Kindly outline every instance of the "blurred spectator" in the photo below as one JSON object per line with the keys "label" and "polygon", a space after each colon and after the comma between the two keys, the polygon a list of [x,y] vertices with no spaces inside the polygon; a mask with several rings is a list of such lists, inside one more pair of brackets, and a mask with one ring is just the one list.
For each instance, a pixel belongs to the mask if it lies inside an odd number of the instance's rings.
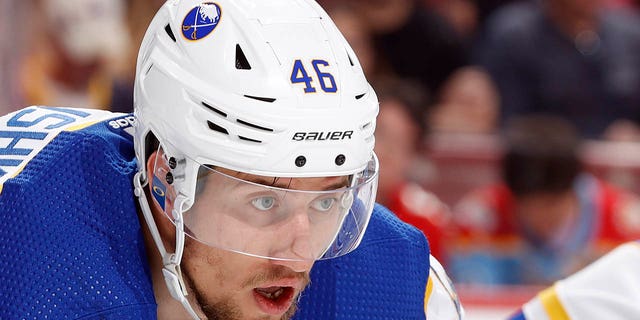
{"label": "blurred spectator", "polygon": [[455,30],[462,38],[468,40],[474,37],[478,27],[479,21],[479,17],[478,6],[475,1],[471,0],[425,0],[424,2],[428,8],[432,8],[434,12],[444,18]]}
{"label": "blurred spectator", "polygon": [[614,124],[610,125],[603,134],[603,138],[607,140],[614,141],[619,141],[636,142],[640,141],[640,128],[637,123],[631,120],[625,119],[615,120]]}
{"label": "blurred spectator", "polygon": [[464,67],[454,73],[442,89],[437,104],[432,109],[428,118],[429,128],[435,132],[448,133],[461,133],[490,134],[495,132],[497,127],[499,100],[497,91],[493,83],[484,70],[476,67]]}
{"label": "blurred spectator", "polygon": [[[4,114],[18,109],[23,106],[18,96],[18,80],[16,75],[18,72],[19,59],[25,54],[25,45],[33,37],[35,24],[30,14],[32,7],[31,1],[22,1],[0,0],[0,114]],[[24,21],[28,21],[33,22],[25,24]],[[21,36],[14,36],[17,34]]]}
{"label": "blurred spectator", "polygon": [[483,25],[490,16],[499,8],[514,2],[520,1],[522,0],[470,0],[476,3],[478,14],[478,19],[480,24]]}
{"label": "blurred spectator", "polygon": [[143,37],[152,18],[165,1],[162,0],[127,0],[127,14],[126,18],[129,31],[131,35],[131,43],[138,44],[135,46],[131,46],[126,56],[125,63],[122,74],[114,80],[113,85],[111,100],[112,111],[123,112],[133,112],[133,87],[138,49],[138,45],[142,42]]}
{"label": "blurred spectator", "polygon": [[129,40],[124,18],[124,0],[103,1],[99,0],[38,0],[35,17],[40,17],[40,37],[35,37],[20,69],[20,80],[22,91],[23,104],[39,104],[57,106],[66,106],[90,108],[109,108],[113,77],[121,71],[124,56],[128,51]]}
{"label": "blurred spectator", "polygon": [[373,84],[380,101],[380,109],[375,133],[376,143],[375,150],[380,162],[380,174],[377,201],[386,206],[396,213],[400,219],[415,226],[420,229],[427,235],[433,255],[439,259],[444,259],[441,252],[442,238],[450,220],[449,212],[446,206],[433,194],[425,190],[415,181],[417,161],[425,130],[423,121],[426,99],[425,93],[419,85],[407,81],[385,79]]}
{"label": "blurred spectator", "polygon": [[634,195],[616,188],[582,171],[578,153],[581,141],[575,129],[565,121],[554,116],[534,115],[513,120],[506,132],[506,149],[502,159],[502,169],[503,182],[473,191],[462,199],[454,210],[454,220],[460,232],[449,248],[449,270],[456,282],[491,284],[531,284],[546,285],[577,270],[624,241],[640,238],[640,200]]}
{"label": "blurred spectator", "polygon": [[496,10],[500,7],[512,2],[521,0],[423,0],[424,4],[435,12],[449,22],[464,40],[470,48],[476,42],[481,41],[482,36],[487,18]]}
{"label": "blurred spectator", "polygon": [[5,71],[0,73],[0,113],[5,114],[5,109],[6,107],[8,112],[8,106],[9,82],[10,80],[8,76],[10,73],[6,71],[10,65],[9,60],[9,53],[11,52],[9,48],[9,35],[8,26],[10,25],[5,22],[10,19],[9,8],[10,4],[9,1],[1,0],[0,3],[0,70]]}
{"label": "blurred spectator", "polygon": [[376,55],[373,46],[371,33],[361,16],[356,13],[355,9],[347,5],[336,5],[329,7],[328,13],[334,22],[354,51],[362,67],[365,74],[369,80],[373,80],[376,70]]}
{"label": "blurred spectator", "polygon": [[352,4],[365,21],[366,25],[373,35],[374,46],[377,55],[376,68],[377,73],[389,74],[417,81],[426,87],[431,95],[435,95],[446,80],[455,70],[467,63],[467,54],[463,43],[455,31],[446,21],[436,14],[428,10],[416,0],[351,0],[347,3]]}
{"label": "blurred spectator", "polygon": [[640,21],[634,12],[605,8],[601,0],[543,0],[521,2],[509,5],[498,11],[488,23],[486,43],[483,44],[479,59],[496,82],[501,98],[501,117],[503,121],[515,116],[541,112],[556,114],[574,123],[583,137],[600,138],[606,130],[618,120],[626,119],[637,123],[640,119],[640,57],[637,53],[640,49]]}

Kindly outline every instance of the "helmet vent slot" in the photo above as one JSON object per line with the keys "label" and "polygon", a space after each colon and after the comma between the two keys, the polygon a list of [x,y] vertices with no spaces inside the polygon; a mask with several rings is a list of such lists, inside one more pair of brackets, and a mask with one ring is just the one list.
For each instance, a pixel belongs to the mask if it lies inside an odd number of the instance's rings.
{"label": "helmet vent slot", "polygon": [[369,123],[362,125],[360,129],[363,130],[365,130],[370,127],[372,123],[370,121]]}
{"label": "helmet vent slot", "polygon": [[173,41],[174,42],[176,42],[176,38],[170,26],[170,24],[167,24],[164,29],[165,29],[165,31],[168,35]]}
{"label": "helmet vent slot", "polygon": [[256,96],[244,95],[247,99],[248,98],[260,101],[271,103],[275,102],[276,100],[275,98],[257,97]]}
{"label": "helmet vent slot", "polygon": [[154,66],[152,62],[147,69],[144,74],[145,74],[145,76],[149,74],[149,73],[153,67]]}
{"label": "helmet vent slot", "polygon": [[211,130],[219,132],[227,135],[229,134],[227,130],[224,128],[210,121],[207,121],[207,123],[209,127]]}
{"label": "helmet vent slot", "polygon": [[264,131],[271,132],[275,131],[272,129],[260,126],[238,119],[236,121],[241,124],[246,126]]}
{"label": "helmet vent slot", "polygon": [[251,66],[248,61],[244,53],[239,44],[237,44],[236,47],[236,69],[243,70],[251,70]]}
{"label": "helmet vent slot", "polygon": [[214,112],[223,117],[227,117],[227,114],[219,110],[204,102],[201,102],[202,105],[206,108]]}
{"label": "helmet vent slot", "polygon": [[367,94],[365,93],[357,95],[356,94],[355,99],[358,100],[362,98]]}
{"label": "helmet vent slot", "polygon": [[238,136],[239,139],[246,141],[257,143],[262,143],[262,141],[249,138],[242,136]]}

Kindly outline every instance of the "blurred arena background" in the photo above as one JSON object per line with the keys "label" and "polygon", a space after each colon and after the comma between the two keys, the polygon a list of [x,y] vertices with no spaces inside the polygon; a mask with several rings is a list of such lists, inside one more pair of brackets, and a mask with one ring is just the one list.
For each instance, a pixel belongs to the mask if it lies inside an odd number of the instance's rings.
{"label": "blurred arena background", "polygon": [[[518,264],[499,264],[495,259],[483,265],[490,274],[489,280],[460,276],[453,257],[479,249],[489,258],[531,247],[532,252],[544,251],[555,259],[558,254],[567,255],[569,249],[532,242],[528,233],[515,226],[507,240],[490,227],[498,217],[484,211],[472,216],[479,225],[487,226],[482,247],[458,247],[449,244],[467,241],[458,222],[467,218],[459,209],[460,202],[470,193],[503,180],[502,158],[507,149],[505,130],[511,120],[538,114],[552,115],[571,123],[580,140],[577,152],[581,172],[614,187],[624,200],[612,203],[610,209],[598,211],[586,222],[583,205],[575,201],[562,225],[566,227],[552,234],[553,241],[575,240],[573,228],[582,225],[583,241],[570,249],[575,256],[590,261],[625,238],[634,239],[640,234],[640,207],[637,200],[640,189],[640,26],[637,1],[628,0],[322,0],[323,4],[356,52],[361,65],[380,97],[381,107],[376,150],[382,161],[379,201],[393,209],[404,220],[423,230],[432,244],[434,254],[450,272],[469,319],[503,319],[554,280],[537,282],[525,280],[493,281],[506,273],[519,273]],[[100,108],[123,112],[133,111],[132,87],[136,53],[147,24],[162,0],[0,0],[0,113],[4,114],[32,104]],[[598,193],[592,193],[596,207],[601,205]],[[564,268],[558,274],[576,270]],[[518,254],[517,259],[528,260]]]}

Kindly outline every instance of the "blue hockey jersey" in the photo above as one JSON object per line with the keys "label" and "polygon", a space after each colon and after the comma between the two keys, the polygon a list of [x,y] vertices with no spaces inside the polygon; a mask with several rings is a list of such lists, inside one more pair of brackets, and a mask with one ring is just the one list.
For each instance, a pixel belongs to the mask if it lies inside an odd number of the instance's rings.
{"label": "blue hockey jersey", "polygon": [[[131,132],[134,116],[103,111],[60,108],[30,107],[0,118],[0,251],[0,319],[156,319],[156,307],[149,268],[132,186],[136,165]],[[398,220],[383,207],[377,206],[360,247],[352,253],[340,258],[317,262],[311,273],[312,284],[302,295],[297,319],[424,319],[425,292],[429,270],[429,254],[427,242],[422,233]]]}

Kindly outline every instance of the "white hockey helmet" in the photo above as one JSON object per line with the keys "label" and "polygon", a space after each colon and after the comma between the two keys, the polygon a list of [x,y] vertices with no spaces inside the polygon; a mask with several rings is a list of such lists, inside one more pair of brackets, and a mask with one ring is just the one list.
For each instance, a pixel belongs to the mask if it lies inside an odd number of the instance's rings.
{"label": "white hockey helmet", "polygon": [[[325,12],[313,0],[220,0],[209,2],[192,0],[174,1],[169,0],[160,10],[151,23],[142,43],[137,64],[135,86],[135,114],[137,118],[135,150],[143,183],[150,182],[153,195],[178,230],[208,245],[249,255],[273,259],[310,260],[335,257],[351,251],[359,244],[372,212],[377,184],[377,160],[373,152],[375,120],[378,110],[377,97],[365,78],[355,54]],[[294,190],[283,185],[268,186],[256,179],[243,179],[249,177],[292,178],[346,177],[343,184],[332,190]],[[307,209],[308,238],[300,250],[284,249],[283,239],[272,235],[292,232],[289,222]],[[153,151],[158,151],[152,174],[147,172],[147,159]]]}

